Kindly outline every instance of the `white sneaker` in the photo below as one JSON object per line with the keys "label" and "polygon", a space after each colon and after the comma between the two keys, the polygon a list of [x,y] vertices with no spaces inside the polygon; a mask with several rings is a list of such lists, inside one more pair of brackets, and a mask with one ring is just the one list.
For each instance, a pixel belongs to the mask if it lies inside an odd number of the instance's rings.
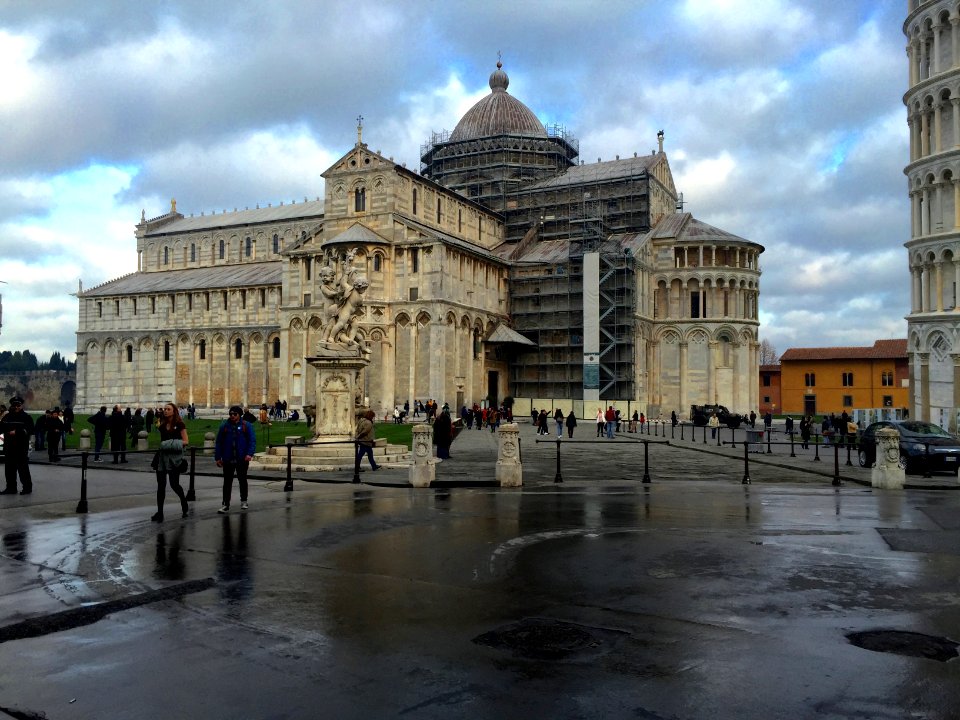
{"label": "white sneaker", "polygon": [[245,501],[241,503],[241,510],[248,510],[248,503]]}
{"label": "white sneaker", "polygon": [[222,505],[220,509],[219,508],[218,513],[222,514],[226,514],[229,510],[229,506],[227,505]]}

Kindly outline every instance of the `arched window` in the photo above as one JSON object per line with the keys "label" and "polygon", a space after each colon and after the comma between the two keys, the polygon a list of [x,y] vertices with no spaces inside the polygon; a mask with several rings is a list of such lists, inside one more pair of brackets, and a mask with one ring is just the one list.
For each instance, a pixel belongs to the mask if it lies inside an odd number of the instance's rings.
{"label": "arched window", "polygon": [[235,342],[235,359],[241,359],[243,355],[243,345],[242,340],[238,338]]}
{"label": "arched window", "polygon": [[163,351],[164,357],[164,361],[170,361],[170,345],[169,341],[164,341]]}
{"label": "arched window", "polygon": [[195,262],[196,260],[196,246],[195,244],[191,244],[190,249],[190,262]]}
{"label": "arched window", "polygon": [[169,264],[169,248],[164,246],[164,250],[163,263],[165,265]]}
{"label": "arched window", "polygon": [[414,187],[412,197],[412,212],[415,216],[417,213],[417,189]]}
{"label": "arched window", "polygon": [[206,346],[205,339],[201,339],[199,342],[198,352],[200,360],[206,360]]}
{"label": "arched window", "polygon": [[358,187],[355,191],[355,212],[365,212],[366,197],[365,192],[365,187]]}
{"label": "arched window", "polygon": [[221,239],[219,242],[219,259],[223,260],[225,257],[225,244],[224,240]]}
{"label": "arched window", "polygon": [[278,337],[273,339],[272,343],[273,349],[273,358],[280,358],[280,338]]}
{"label": "arched window", "polygon": [[275,233],[273,236],[273,253],[275,254],[279,253],[279,239],[278,234]]}
{"label": "arched window", "polygon": [[382,268],[382,256],[378,253],[373,255],[373,272],[380,272]]}
{"label": "arched window", "polygon": [[133,359],[133,346],[128,344],[126,348],[127,363],[131,363]]}
{"label": "arched window", "polygon": [[244,255],[248,258],[252,256],[252,240],[250,236],[245,237]]}
{"label": "arched window", "polygon": [[439,198],[437,199],[436,218],[436,222],[439,224],[442,218],[441,209],[441,199]]}

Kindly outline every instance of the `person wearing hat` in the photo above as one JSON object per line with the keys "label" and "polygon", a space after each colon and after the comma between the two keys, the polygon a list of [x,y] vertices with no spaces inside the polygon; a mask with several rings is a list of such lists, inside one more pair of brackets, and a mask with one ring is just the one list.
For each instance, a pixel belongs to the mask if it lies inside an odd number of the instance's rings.
{"label": "person wearing hat", "polygon": [[244,409],[236,405],[230,408],[228,418],[221,423],[215,441],[215,459],[217,466],[222,468],[223,476],[223,503],[218,512],[224,514],[229,511],[234,473],[238,480],[240,492],[241,510],[248,510],[248,491],[247,474],[249,463],[256,451],[256,441],[253,423],[244,418]]}
{"label": "person wearing hat", "polygon": [[17,395],[10,399],[10,409],[0,422],[0,432],[4,437],[5,463],[5,487],[0,494],[16,494],[18,474],[22,485],[21,494],[30,494],[32,490],[32,480],[29,468],[29,441],[34,432],[34,424],[32,418],[23,410],[23,399]]}
{"label": "person wearing hat", "polygon": [[60,462],[59,450],[61,437],[65,428],[60,416],[60,407],[48,411],[45,420],[45,428],[47,436],[47,442],[48,458],[50,462]]}

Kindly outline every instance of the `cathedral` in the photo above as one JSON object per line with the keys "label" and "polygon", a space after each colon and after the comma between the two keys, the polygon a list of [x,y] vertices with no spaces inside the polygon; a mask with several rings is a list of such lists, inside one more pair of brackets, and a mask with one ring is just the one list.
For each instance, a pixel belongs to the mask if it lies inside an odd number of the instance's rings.
{"label": "cathedral", "polygon": [[358,126],[356,144],[324,173],[324,197],[231,212],[184,216],[173,201],[167,213],[138,222],[136,271],[78,293],[77,404],[83,410],[116,403],[137,407],[172,402],[218,412],[233,404],[259,405],[281,399],[294,408],[313,403],[316,379],[309,359],[330,329],[329,270],[347,263],[369,281],[356,338],[372,361],[363,378],[364,401],[382,416],[396,405],[430,398],[452,405],[498,403],[510,395],[516,412],[556,405],[590,418],[601,403],[656,415],[688,415],[691,404],[719,403],[744,413],[758,406],[759,245],[709,225],[683,212],[660,134],[653,151],[592,163],[579,159],[579,141],[566,128],[543,125],[529,108],[507,91],[509,79],[499,63],[490,77],[490,93],[469,110],[451,132],[435,133],[422,147],[418,173],[369,148]]}

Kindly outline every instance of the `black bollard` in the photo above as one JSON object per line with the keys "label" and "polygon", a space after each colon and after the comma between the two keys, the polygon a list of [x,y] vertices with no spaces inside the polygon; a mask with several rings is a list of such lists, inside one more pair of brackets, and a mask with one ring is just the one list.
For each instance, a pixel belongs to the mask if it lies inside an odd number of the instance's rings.
{"label": "black bollard", "polygon": [[284,487],[284,491],[288,492],[293,490],[292,475],[292,443],[287,443],[286,446],[287,451],[286,476],[286,481]]}
{"label": "black bollard", "polygon": [[680,424],[681,430],[681,440],[685,439],[684,438],[684,424]]}
{"label": "black bollard", "polygon": [[703,440],[703,444],[707,444],[707,434],[706,436],[707,429],[707,425],[704,425]]}
{"label": "black bollard", "polygon": [[354,468],[354,475],[352,481],[355,484],[360,484],[360,467],[361,457],[359,451],[359,443],[354,440],[355,461]]}
{"label": "black bollard", "polygon": [[772,454],[771,445],[771,440],[772,430],[768,429],[765,432],[767,439],[767,447],[766,454]]}
{"label": "black bollard", "polygon": [[832,482],[832,486],[839,486],[841,483],[840,479],[839,462],[839,447],[837,443],[833,443],[834,449],[834,459],[835,463],[834,472],[834,476]]}
{"label": "black bollard", "polygon": [[642,479],[642,483],[649,484],[651,481],[649,473],[648,451],[648,447],[649,443],[644,440],[644,474]]}
{"label": "black bollard", "polygon": [[815,456],[814,461],[820,461],[819,452],[819,448],[820,444],[819,442],[820,436],[815,433],[814,436]]}
{"label": "black bollard", "polygon": [[554,483],[563,483],[561,472],[561,453],[560,449],[561,445],[561,441],[560,438],[557,438],[556,443],[556,472],[555,476]]}
{"label": "black bollard", "polygon": [[749,475],[749,442],[745,440],[743,444],[744,450],[744,475],[742,480],[742,484],[751,484],[751,479]]}
{"label": "black bollard", "polygon": [[791,450],[790,457],[795,459],[796,455],[794,449],[794,434],[792,430],[790,433],[790,446]]}
{"label": "black bollard", "polygon": [[716,429],[716,431],[717,447],[721,447],[722,443],[721,442],[722,429],[719,425]]}
{"label": "black bollard", "polygon": [[75,512],[79,514],[84,514],[88,512],[87,491],[87,480],[88,458],[89,452],[83,451],[81,457],[81,480],[80,499]]}
{"label": "black bollard", "polygon": [[671,439],[674,439],[675,437],[675,426],[671,421]]}
{"label": "black bollard", "polygon": [[736,428],[732,427],[731,428],[731,448],[735,450],[737,446],[735,440]]}
{"label": "black bollard", "polygon": [[852,466],[851,455],[851,449],[853,444],[852,440],[848,438],[848,442],[846,443],[847,455],[846,462],[846,466]]}
{"label": "black bollard", "polygon": [[189,501],[195,501],[195,482],[196,460],[196,447],[190,447],[189,487],[185,497]]}

